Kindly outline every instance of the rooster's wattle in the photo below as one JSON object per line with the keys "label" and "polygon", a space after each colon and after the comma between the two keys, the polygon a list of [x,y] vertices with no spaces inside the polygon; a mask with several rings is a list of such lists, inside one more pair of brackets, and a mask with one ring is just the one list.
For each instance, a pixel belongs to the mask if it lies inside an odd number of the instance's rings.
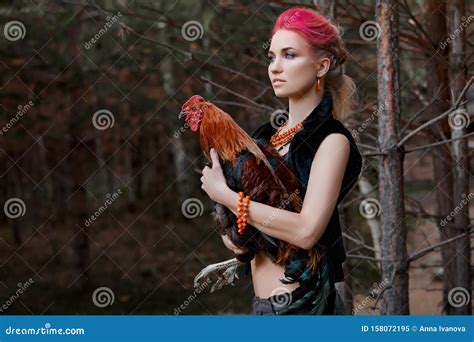
{"label": "rooster's wattle", "polygon": [[[231,116],[213,104],[204,100],[202,96],[194,95],[183,105],[179,118],[185,117],[185,121],[193,131],[199,131],[199,137],[201,148],[207,160],[211,162],[209,151],[213,147],[218,154],[228,186],[235,192],[243,191],[246,195],[250,195],[252,200],[278,208],[300,213],[302,205],[297,179],[283,158],[270,143],[265,145],[258,141],[253,139],[233,120]],[[287,265],[295,253],[301,254],[303,250],[286,242],[270,237],[248,224],[243,236],[238,233],[236,216],[227,208],[216,202],[215,210],[218,226],[218,232],[222,235],[228,235],[232,242],[237,246],[245,248],[252,254],[263,252],[276,263],[282,265]],[[319,256],[318,252],[313,249],[303,252],[307,254],[308,265],[315,271]],[[271,222],[270,216],[267,222]]]}

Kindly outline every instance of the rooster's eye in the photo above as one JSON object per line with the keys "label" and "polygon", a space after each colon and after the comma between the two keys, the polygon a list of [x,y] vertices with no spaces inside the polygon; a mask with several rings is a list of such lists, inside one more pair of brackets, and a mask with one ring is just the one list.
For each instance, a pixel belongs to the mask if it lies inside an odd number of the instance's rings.
{"label": "rooster's eye", "polygon": [[193,106],[192,109],[194,112],[196,109],[196,107]]}

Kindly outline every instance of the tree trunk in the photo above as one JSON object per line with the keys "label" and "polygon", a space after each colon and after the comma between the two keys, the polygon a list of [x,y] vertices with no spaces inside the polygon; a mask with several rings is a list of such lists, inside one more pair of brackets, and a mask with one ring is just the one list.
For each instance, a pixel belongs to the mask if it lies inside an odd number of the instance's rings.
{"label": "tree trunk", "polygon": [[337,0],[313,0],[313,3],[316,7],[318,12],[332,21],[334,21],[336,13]]}
{"label": "tree trunk", "polygon": [[[180,204],[185,200],[190,197],[191,191],[189,184],[189,175],[185,172],[187,165],[187,159],[182,135],[176,138],[173,136],[171,144],[174,166],[176,174],[176,182],[175,182],[178,192],[178,200]],[[164,82],[163,86],[167,97],[172,96],[175,91],[174,81],[175,77],[173,74],[173,64],[172,59],[168,56],[160,65],[160,69]],[[173,101],[173,107],[175,104]]]}
{"label": "tree trunk", "polygon": [[377,19],[380,29],[380,36],[377,42],[378,56],[378,103],[379,107],[378,130],[379,147],[386,154],[379,158],[379,183],[381,207],[382,241],[382,279],[389,279],[389,284],[383,293],[382,314],[393,315],[404,315],[409,314],[408,285],[408,273],[406,261],[407,256],[406,243],[406,235],[403,180],[403,151],[398,148],[400,113],[399,73],[399,23],[398,2],[394,0],[378,0],[376,5]]}
{"label": "tree trunk", "polygon": [[[434,183],[436,187],[436,211],[441,216],[446,217],[452,209],[453,179],[452,168],[453,162],[449,145],[444,144],[433,148],[431,154],[433,163]],[[427,65],[429,69],[436,71],[428,74],[427,81],[428,95],[437,99],[429,106],[427,121],[449,109],[448,65],[443,59],[447,60],[447,49],[442,49],[437,52],[433,49],[427,53],[428,57],[434,54],[439,54],[441,58],[430,58]],[[427,0],[425,10],[426,18],[426,31],[430,33],[430,38],[437,46],[447,37],[445,9],[445,2],[440,6],[439,0]],[[441,246],[443,270],[443,313],[452,314],[452,307],[448,307],[448,293],[453,286],[456,275],[456,270],[454,256],[455,242]],[[439,121],[433,125],[433,132],[434,142],[445,140],[451,134],[447,119]],[[450,224],[442,225],[439,219],[437,223],[440,236],[440,240],[447,240],[456,235]],[[435,92],[441,87],[439,93]]]}
{"label": "tree trunk", "polygon": [[[374,255],[377,259],[381,259],[381,245],[380,247],[381,239],[381,233],[380,220],[376,217],[372,218],[367,218],[367,223],[369,227],[372,238],[373,247],[375,251]],[[362,176],[359,180],[358,184],[359,190],[364,199],[370,196],[370,191],[373,187],[372,185],[366,177]],[[376,262],[380,270],[381,266],[380,262]]]}
{"label": "tree trunk", "polygon": [[[458,139],[451,143],[454,162],[453,173],[453,209],[457,209],[454,216],[454,230],[456,235],[465,232],[465,236],[455,241],[455,263],[456,267],[455,278],[455,287],[465,289],[469,295],[466,300],[460,303],[454,298],[459,290],[451,289],[448,295],[448,303],[455,315],[469,315],[471,311],[471,290],[470,263],[471,257],[469,227],[469,206],[466,202],[466,197],[469,193],[469,155],[467,147],[467,139]],[[450,69],[449,76],[451,99],[453,106],[466,84],[466,71],[465,58],[466,38],[465,34],[466,30],[462,30],[462,23],[465,13],[465,4],[463,0],[448,1],[447,10],[448,32],[455,36],[449,44],[449,59]],[[469,120],[466,106],[462,106],[449,116],[449,120],[451,128],[451,138],[458,138],[466,134]],[[458,34],[453,34],[461,30]]]}

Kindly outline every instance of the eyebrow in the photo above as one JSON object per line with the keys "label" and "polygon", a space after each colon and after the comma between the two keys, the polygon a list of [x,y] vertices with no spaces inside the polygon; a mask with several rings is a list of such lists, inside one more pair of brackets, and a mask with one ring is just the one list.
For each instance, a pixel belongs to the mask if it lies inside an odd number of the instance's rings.
{"label": "eyebrow", "polygon": [[[282,49],[280,49],[284,52],[285,52],[290,49],[294,49],[297,50],[295,48],[291,47],[286,47]],[[274,54],[270,49],[268,52],[270,55],[270,53]]]}

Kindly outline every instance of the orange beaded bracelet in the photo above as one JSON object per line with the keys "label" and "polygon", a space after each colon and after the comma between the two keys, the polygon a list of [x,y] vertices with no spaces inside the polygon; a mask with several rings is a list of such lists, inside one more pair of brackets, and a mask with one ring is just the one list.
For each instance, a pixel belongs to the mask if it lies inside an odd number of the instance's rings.
{"label": "orange beaded bracelet", "polygon": [[242,191],[237,194],[239,195],[237,209],[237,216],[238,234],[243,235],[247,224],[248,214],[248,208],[250,201],[250,196],[248,195],[246,196],[244,201],[244,191],[243,193]]}

